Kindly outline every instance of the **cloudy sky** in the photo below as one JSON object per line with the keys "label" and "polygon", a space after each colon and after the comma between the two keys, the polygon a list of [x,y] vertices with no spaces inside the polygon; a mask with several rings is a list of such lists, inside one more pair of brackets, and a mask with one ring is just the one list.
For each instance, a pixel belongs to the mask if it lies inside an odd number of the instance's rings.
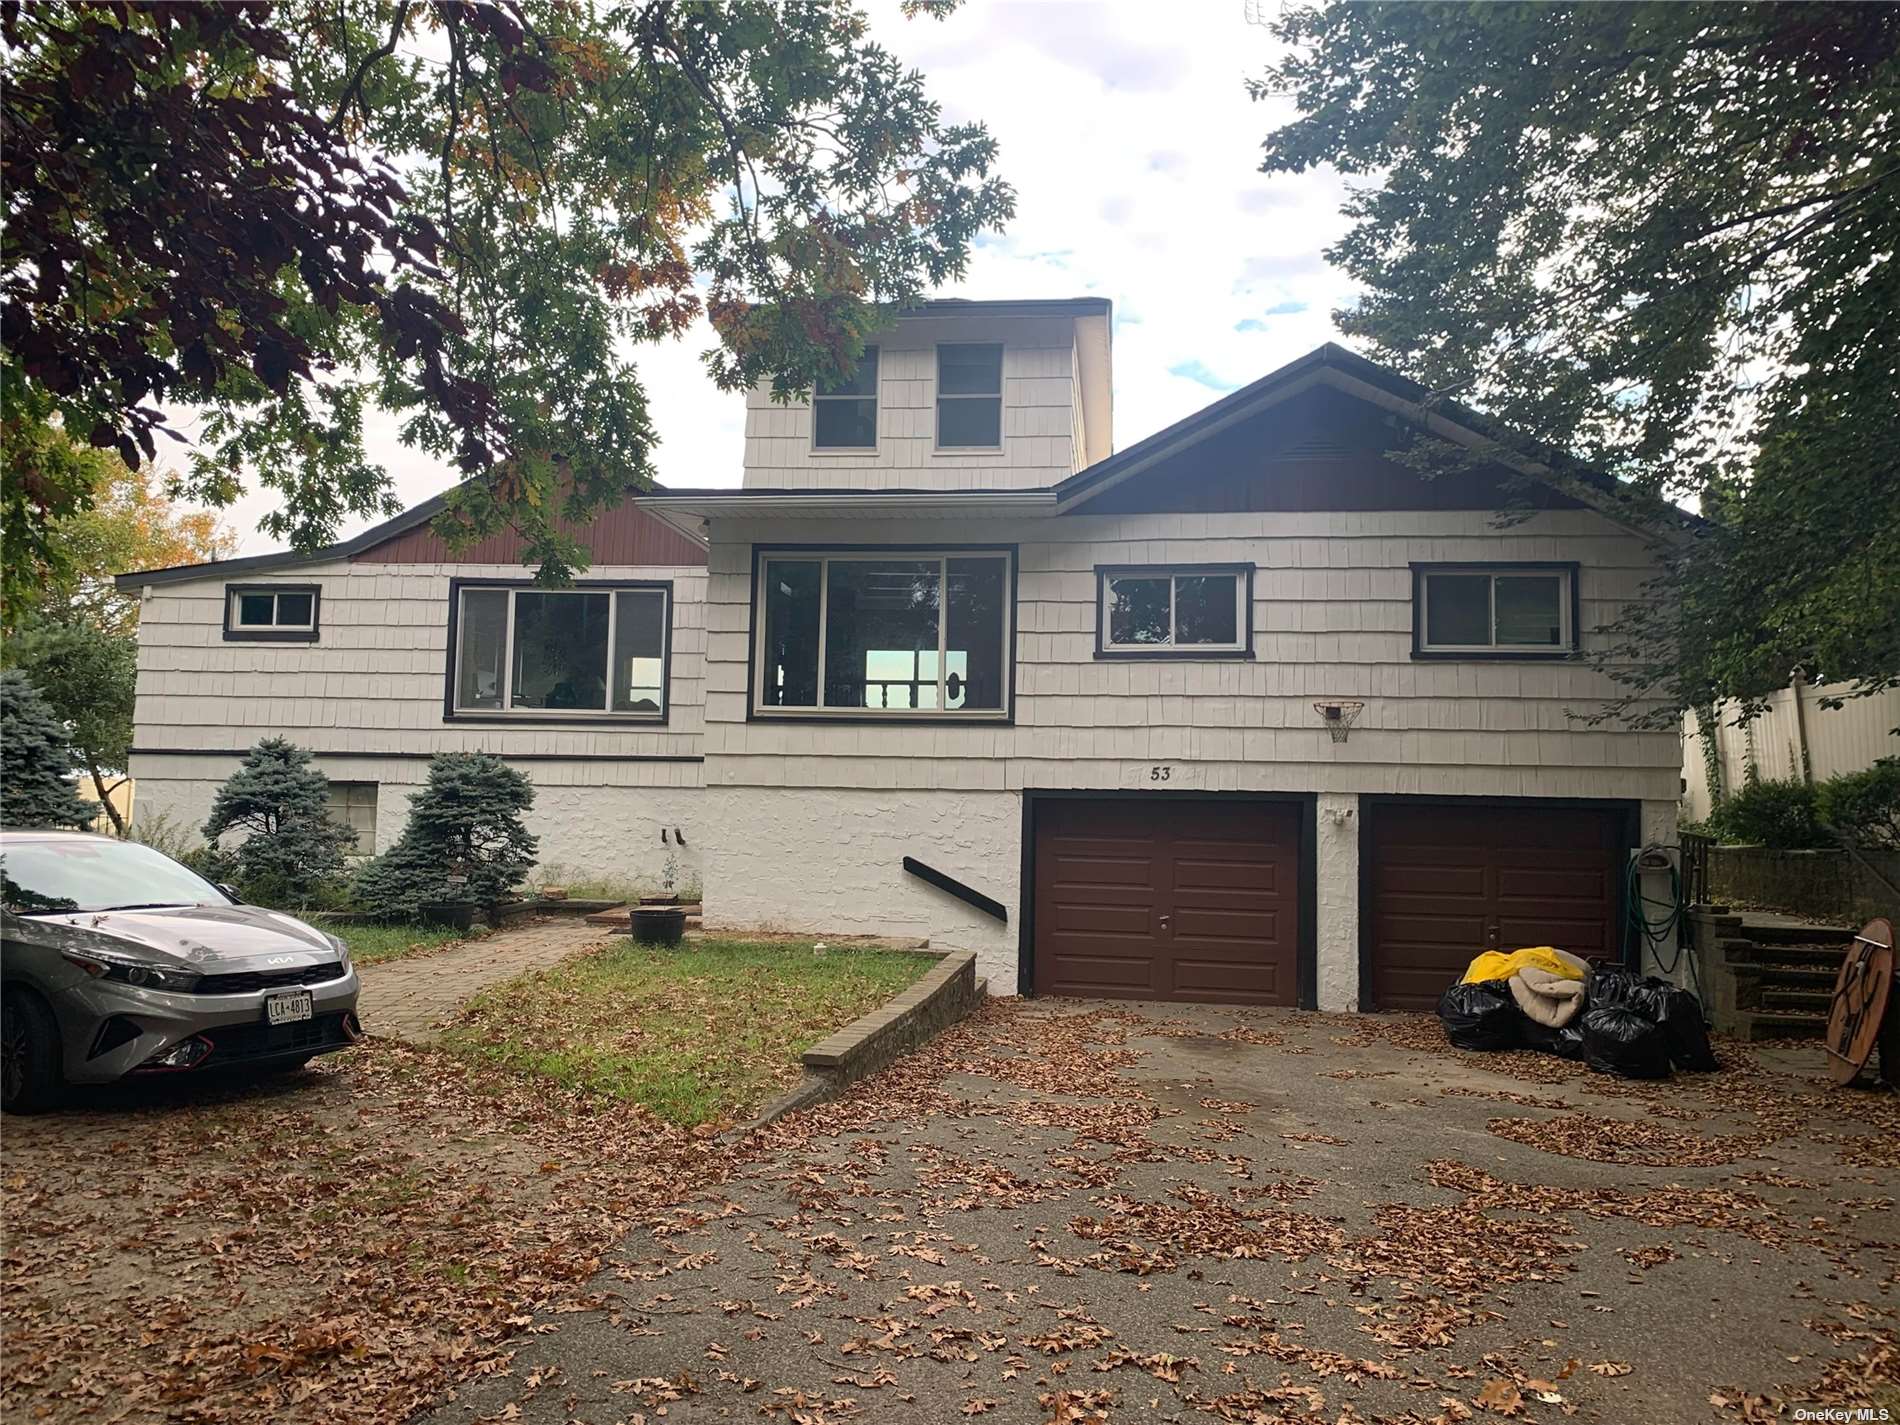
{"label": "cloudy sky", "polygon": [[[1286,109],[1249,100],[1242,83],[1269,63],[1275,42],[1248,14],[1270,13],[1280,0],[1200,0],[1160,10],[1149,0],[971,0],[946,22],[902,19],[895,0],[866,0],[878,40],[925,73],[950,122],[981,120],[1000,141],[1002,171],[1018,192],[1018,213],[1005,234],[983,239],[965,281],[938,294],[979,298],[1105,296],[1114,302],[1115,440],[1122,447],[1336,335],[1329,316],[1351,287],[1320,255],[1340,232],[1341,181],[1329,172],[1267,178],[1257,172],[1260,141]],[[714,339],[703,327],[672,348],[644,348],[639,362],[662,441],[657,460],[662,483],[689,486],[737,485],[741,478],[743,399],[715,391],[696,358]],[[396,442],[391,421],[372,429],[372,451],[391,471],[405,505],[426,497],[453,481],[441,467]],[[226,514],[246,554],[275,547],[253,527],[263,504],[253,496]]]}

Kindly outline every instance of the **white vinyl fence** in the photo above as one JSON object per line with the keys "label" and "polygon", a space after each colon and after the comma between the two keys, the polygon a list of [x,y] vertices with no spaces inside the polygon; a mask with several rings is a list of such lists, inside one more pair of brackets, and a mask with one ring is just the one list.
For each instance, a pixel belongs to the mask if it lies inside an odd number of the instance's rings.
{"label": "white vinyl fence", "polygon": [[[1892,731],[1900,726],[1900,689],[1852,700],[1835,710],[1823,709],[1821,699],[1825,694],[1843,692],[1844,685],[1782,689],[1773,697],[1768,711],[1745,726],[1736,726],[1736,705],[1719,706],[1715,734],[1723,787],[1732,790],[1742,785],[1751,761],[1763,780],[1801,777],[1804,745],[1809,776],[1817,782],[1839,773],[1862,770],[1883,756],[1900,755],[1900,738]],[[1693,713],[1684,719],[1682,812],[1686,820],[1701,820],[1712,810],[1705,744]]]}

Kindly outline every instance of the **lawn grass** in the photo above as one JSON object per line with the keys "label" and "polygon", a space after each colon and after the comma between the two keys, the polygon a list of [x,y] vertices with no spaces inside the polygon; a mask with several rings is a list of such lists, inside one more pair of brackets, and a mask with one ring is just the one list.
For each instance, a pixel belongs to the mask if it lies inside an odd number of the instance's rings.
{"label": "lawn grass", "polygon": [[366,925],[335,926],[330,928],[348,944],[352,961],[359,966],[371,965],[395,959],[413,952],[428,950],[484,932],[464,932],[445,927],[404,924]]}
{"label": "lawn grass", "polygon": [[804,1049],[910,986],[936,962],[928,955],[837,949],[815,952],[810,942],[697,941],[669,951],[618,941],[476,995],[442,1041],[451,1051],[481,1062],[546,1076],[565,1086],[640,1103],[660,1117],[685,1128],[740,1118],[798,1079]]}

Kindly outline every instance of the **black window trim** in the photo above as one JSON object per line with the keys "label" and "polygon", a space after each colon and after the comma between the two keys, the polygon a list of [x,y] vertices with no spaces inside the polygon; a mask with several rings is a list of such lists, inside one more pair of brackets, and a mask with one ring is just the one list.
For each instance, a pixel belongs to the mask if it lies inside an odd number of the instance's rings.
{"label": "black window trim", "polygon": [[[955,341],[936,343],[933,349],[935,399],[933,405],[933,453],[957,455],[970,454],[1001,454],[1005,448],[1004,407],[1006,343],[999,341]],[[942,351],[947,347],[972,347],[995,348],[997,355],[997,390],[993,393],[960,393],[946,396],[942,389]],[[996,444],[961,446],[944,444],[942,439],[941,418],[944,400],[962,401],[991,400],[998,402],[998,438]]]}
{"label": "black window trim", "polygon": [[[224,585],[223,641],[243,642],[313,643],[319,641],[321,612],[321,585],[307,583],[232,583]],[[257,593],[284,594],[308,594],[311,598],[311,623],[308,628],[242,627],[234,623],[234,607],[240,595]]]}
{"label": "black window trim", "polygon": [[[560,589],[549,589],[531,579],[452,577],[449,582],[447,636],[444,665],[443,721],[450,724],[503,726],[636,727],[667,727],[671,717],[671,663],[674,645],[675,598],[672,580],[608,579],[576,580]],[[665,598],[661,663],[661,708],[658,715],[605,711],[599,713],[565,712],[552,714],[487,710],[459,710],[455,703],[460,601],[464,589],[535,589],[547,592],[588,590],[617,591],[659,590]]]}
{"label": "black window trim", "polygon": [[[1412,641],[1411,658],[1416,661],[1564,661],[1574,659],[1581,648],[1580,585],[1580,563],[1576,561],[1417,561],[1411,563]],[[1465,649],[1428,649],[1425,639],[1425,579],[1432,574],[1480,574],[1504,574],[1541,573],[1561,575],[1567,579],[1569,639],[1557,647],[1500,647]]]}
{"label": "black window trim", "polygon": [[[1119,563],[1095,565],[1095,659],[1106,661],[1254,660],[1255,656],[1254,605],[1254,563],[1179,564],[1137,564]],[[1238,647],[1175,646],[1113,647],[1108,644],[1108,629],[1104,611],[1107,583],[1111,577],[1191,577],[1206,575],[1237,575],[1240,604],[1240,641]]]}
{"label": "black window trim", "polygon": [[[1018,544],[945,542],[921,544],[855,543],[829,541],[803,544],[753,544],[747,634],[746,721],[796,723],[812,726],[961,726],[983,729],[1014,725],[1019,603],[1018,586],[1021,567]],[[761,708],[757,701],[757,683],[763,633],[760,603],[762,572],[766,559],[773,556],[819,558],[832,554],[957,555],[1003,554],[1008,559],[1007,603],[1008,635],[1004,652],[1004,706],[1000,712],[982,710],[962,713],[891,710],[880,713],[836,710]]]}
{"label": "black window trim", "polygon": [[[881,443],[881,393],[883,370],[881,344],[867,343],[860,354],[857,369],[861,369],[865,358],[869,358],[876,364],[872,391],[867,395],[860,393],[825,395],[815,385],[808,403],[811,419],[808,454],[823,457],[873,457],[879,454]],[[843,446],[821,445],[818,440],[818,405],[822,400],[860,401],[870,399],[873,405],[872,442],[869,446]]]}

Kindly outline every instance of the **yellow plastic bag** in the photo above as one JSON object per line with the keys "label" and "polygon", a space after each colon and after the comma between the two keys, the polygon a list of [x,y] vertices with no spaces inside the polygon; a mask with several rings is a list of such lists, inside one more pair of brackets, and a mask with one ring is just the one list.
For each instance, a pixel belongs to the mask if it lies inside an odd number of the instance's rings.
{"label": "yellow plastic bag", "polygon": [[1476,983],[1510,978],[1525,966],[1532,966],[1562,978],[1579,980],[1587,978],[1587,968],[1573,956],[1548,945],[1515,950],[1511,952],[1489,951],[1480,955],[1470,963],[1463,977],[1463,983]]}

